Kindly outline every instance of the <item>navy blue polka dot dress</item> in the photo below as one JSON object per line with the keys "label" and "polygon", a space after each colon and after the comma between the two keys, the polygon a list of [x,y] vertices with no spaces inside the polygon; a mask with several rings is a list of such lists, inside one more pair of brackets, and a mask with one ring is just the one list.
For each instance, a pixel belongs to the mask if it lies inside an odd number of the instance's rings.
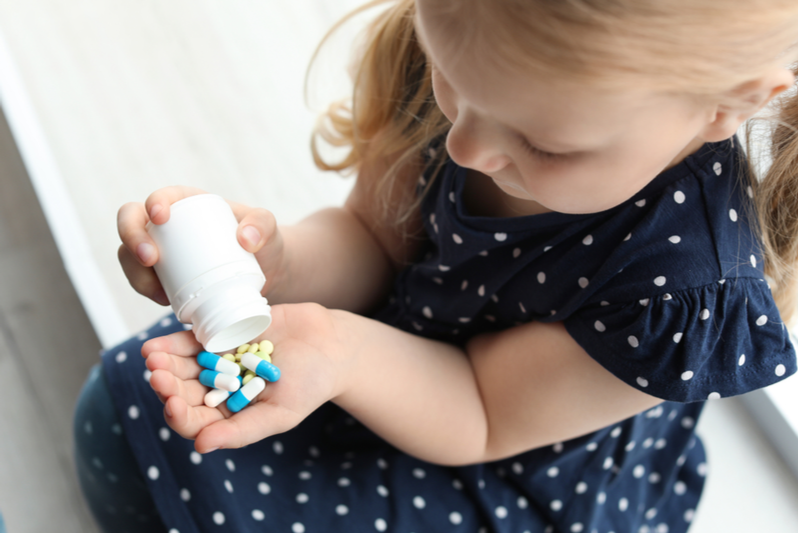
{"label": "navy blue polka dot dress", "polygon": [[[238,450],[223,450],[202,456],[193,451],[193,444],[165,428],[161,405],[147,383],[147,374],[140,357],[119,357],[121,352],[138,353],[144,339],[183,328],[171,317],[104,355],[104,368],[129,441],[161,515],[171,533],[217,532],[356,533],[388,532],[519,533],[680,533],[689,528],[706,476],[705,454],[693,429],[705,401],[737,395],[772,384],[796,372],[796,356],[763,276],[761,255],[749,221],[749,190],[737,181],[739,146],[728,142],[707,145],[675,167],[665,171],[630,200],[608,211],[587,215],[544,214],[513,219],[469,216],[460,200],[467,171],[448,161],[434,181],[421,206],[428,238],[423,259],[398,276],[391,299],[375,318],[416,334],[459,343],[480,332],[505,329],[529,321],[562,321],[573,338],[602,366],[629,385],[665,400],[658,406],[600,431],[493,463],[462,467],[444,467],[422,462],[393,448],[336,406],[325,404],[295,429]],[[420,183],[433,179],[426,172]]]}

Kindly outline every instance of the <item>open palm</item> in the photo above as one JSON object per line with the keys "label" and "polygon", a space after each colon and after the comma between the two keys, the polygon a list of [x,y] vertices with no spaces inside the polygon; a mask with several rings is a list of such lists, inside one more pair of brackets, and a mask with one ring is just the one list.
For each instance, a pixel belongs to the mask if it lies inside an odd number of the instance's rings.
{"label": "open palm", "polygon": [[293,428],[322,404],[333,398],[340,392],[339,351],[336,344],[337,335],[329,311],[313,303],[272,306],[273,322],[262,338],[268,338],[275,346],[272,362],[281,369],[281,380],[268,384],[251,404],[238,413],[232,413],[222,404],[214,409],[204,405],[203,400],[209,389],[197,381],[202,368],[197,364],[195,356],[203,349],[189,330],[149,340],[141,349],[147,366],[152,372],[151,385],[165,405],[165,418],[169,426],[184,438],[195,439],[195,449],[202,454],[221,448],[238,448]]}

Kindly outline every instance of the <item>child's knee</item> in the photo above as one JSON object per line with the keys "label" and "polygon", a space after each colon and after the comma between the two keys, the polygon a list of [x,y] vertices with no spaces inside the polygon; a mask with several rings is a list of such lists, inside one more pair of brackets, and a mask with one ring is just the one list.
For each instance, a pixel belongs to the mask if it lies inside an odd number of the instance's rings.
{"label": "child's knee", "polygon": [[73,425],[76,461],[90,464],[100,462],[99,455],[114,455],[113,449],[128,447],[127,443],[124,438],[122,426],[111,396],[101,364],[96,364],[90,371],[79,396],[75,407]]}
{"label": "child's knee", "polygon": [[119,423],[118,417],[114,408],[111,397],[101,364],[99,363],[91,368],[77,400],[74,415],[74,427],[76,438],[80,435],[93,435],[95,431],[95,425],[103,423]]}
{"label": "child's knee", "polygon": [[91,369],[76,404],[73,426],[74,427],[75,461],[79,474],[91,479],[99,479],[114,484],[123,479],[128,483],[135,481],[143,487],[144,483],[139,473],[131,450],[123,431],[123,426],[115,408],[101,364],[97,364]]}

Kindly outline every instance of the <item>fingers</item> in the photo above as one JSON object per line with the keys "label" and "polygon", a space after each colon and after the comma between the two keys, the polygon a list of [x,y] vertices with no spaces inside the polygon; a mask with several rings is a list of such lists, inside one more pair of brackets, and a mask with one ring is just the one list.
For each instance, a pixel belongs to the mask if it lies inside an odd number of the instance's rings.
{"label": "fingers", "polygon": [[166,306],[170,305],[169,300],[153,268],[142,266],[141,260],[135,256],[125,245],[121,245],[118,250],[118,259],[125,275],[131,285],[137,292],[161,305]]}
{"label": "fingers", "polygon": [[154,243],[146,231],[146,225],[150,220],[142,203],[130,202],[119,208],[117,215],[117,224],[118,232],[123,244],[131,254],[142,266],[151,267],[158,260],[158,252]]}
{"label": "fingers", "polygon": [[227,419],[223,418],[200,430],[195,437],[195,449],[200,453],[205,453],[222,448],[229,449],[240,448],[258,441],[275,434],[282,433],[296,426],[303,419],[298,414],[285,408],[267,401],[258,401]]}
{"label": "fingers", "polygon": [[[124,273],[136,291],[162,305],[170,305],[165,292],[152,267],[158,260],[159,255],[157,247],[146,230],[147,223],[164,224],[169,218],[172,204],[182,199],[206,192],[198,188],[181,186],[172,186],[160,189],[151,194],[143,204],[133,202],[124,204],[118,211],[117,220],[118,231],[123,244],[118,251],[118,257]],[[237,240],[244,249],[252,253],[256,253],[269,243],[274,242],[280,237],[275,219],[272,213],[264,209],[254,209],[242,204],[228,201],[239,223],[237,234]]]}
{"label": "fingers", "polygon": [[150,339],[144,343],[141,349],[142,356],[146,358],[152,353],[157,351],[185,357],[192,356],[196,356],[203,348],[190,330],[179,331],[165,336]]}
{"label": "fingers", "polygon": [[152,193],[146,200],[143,209],[154,224],[163,224],[169,219],[170,205],[181,199],[200,194],[205,194],[205,191],[194,187],[180,186],[170,186],[158,190]]}
{"label": "fingers", "polygon": [[200,433],[203,428],[224,418],[224,414],[219,409],[206,407],[205,405],[191,406],[180,396],[173,396],[167,399],[164,408],[164,416],[169,426],[181,436],[188,439],[194,439]]}
{"label": "fingers", "polygon": [[197,380],[202,369],[196,362],[193,357],[186,357],[173,355],[163,352],[153,352],[147,357],[146,364],[147,368],[152,372],[159,370],[164,370],[182,380]]}
{"label": "fingers", "polygon": [[237,238],[240,245],[249,252],[254,253],[261,249],[262,247],[277,236],[277,225],[274,215],[268,210],[261,208],[251,208],[235,204],[231,204],[239,224],[237,231]]}
{"label": "fingers", "polygon": [[117,221],[118,231],[123,244],[142,266],[150,267],[158,260],[158,252],[155,245],[146,230],[146,224],[151,221],[155,224],[164,224],[169,218],[170,205],[179,200],[191,196],[204,193],[204,191],[192,187],[174,186],[160,189],[149,196],[144,204],[133,202],[126,203],[118,210]]}
{"label": "fingers", "polygon": [[125,274],[133,288],[138,292],[162,305],[170,305],[166,294],[152,267],[159,258],[157,247],[146,230],[147,223],[151,221],[156,224],[162,224],[169,219],[169,206],[180,199],[204,192],[199,189],[187,187],[168,187],[159,190],[150,195],[144,204],[132,202],[124,204],[119,210],[117,216],[118,232],[123,244],[118,251],[118,258]]}
{"label": "fingers", "polygon": [[152,374],[150,378],[150,385],[162,401],[168,401],[171,397],[176,396],[181,398],[190,406],[194,407],[203,405],[203,400],[205,395],[209,389],[196,380],[186,380],[180,379],[168,371],[161,369],[156,369]]}

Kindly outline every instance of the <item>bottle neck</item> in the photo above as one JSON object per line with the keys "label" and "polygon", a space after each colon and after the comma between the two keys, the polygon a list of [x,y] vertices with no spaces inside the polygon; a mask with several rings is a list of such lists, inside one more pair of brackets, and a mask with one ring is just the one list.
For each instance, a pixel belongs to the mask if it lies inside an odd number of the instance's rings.
{"label": "bottle neck", "polygon": [[217,353],[230,350],[252,340],[263,332],[271,323],[270,308],[266,300],[252,284],[243,283],[235,278],[204,289],[203,302],[193,311],[191,319],[195,336],[208,352]]}

